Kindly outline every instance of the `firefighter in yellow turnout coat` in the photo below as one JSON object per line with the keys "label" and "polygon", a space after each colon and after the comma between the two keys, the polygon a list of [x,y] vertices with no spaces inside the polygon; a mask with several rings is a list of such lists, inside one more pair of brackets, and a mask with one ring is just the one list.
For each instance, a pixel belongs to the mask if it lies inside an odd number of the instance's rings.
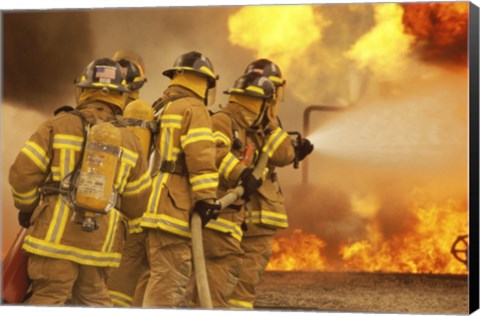
{"label": "firefighter in yellow turnout coat", "polygon": [[256,287],[260,282],[272,252],[272,239],[277,229],[284,229],[288,227],[288,220],[280,187],[274,167],[284,167],[293,162],[295,155],[299,152],[299,160],[304,159],[314,148],[307,139],[302,139],[297,151],[286,132],[281,128],[277,115],[278,102],[283,101],[285,82],[277,65],[266,59],[260,59],[251,63],[246,69],[245,73],[257,73],[269,78],[276,86],[276,102],[268,114],[268,123],[264,125],[270,134],[262,150],[268,153],[269,158],[268,171],[264,180],[258,191],[253,194],[246,205],[246,219],[247,229],[240,246],[244,252],[243,267],[237,284],[229,300],[232,309],[253,309],[256,293]]}
{"label": "firefighter in yellow turnout coat", "polygon": [[171,82],[161,98],[154,105],[160,123],[160,131],[154,142],[156,153],[151,164],[153,177],[152,191],[146,211],[143,216],[141,225],[147,230],[147,247],[150,270],[142,306],[147,307],[175,307],[183,304],[186,290],[192,271],[192,265],[190,221],[191,212],[199,212],[204,224],[212,218],[211,209],[218,208],[215,202],[218,183],[218,175],[215,163],[215,146],[212,133],[210,117],[206,106],[209,100],[209,90],[215,88],[217,77],[214,72],[211,62],[203,55],[197,52],[190,52],[180,56],[175,62],[173,68],[167,70],[162,73],[171,78]]}
{"label": "firefighter in yellow turnout coat", "polygon": [[9,177],[16,207],[20,210],[19,221],[23,227],[29,227],[22,248],[29,253],[28,273],[32,281],[32,295],[27,303],[35,305],[63,305],[70,295],[74,305],[113,306],[105,284],[109,267],[119,267],[123,240],[129,225],[138,225],[151,189],[151,182],[146,159],[135,136],[124,128],[119,129],[121,137],[120,149],[121,155],[117,159],[117,169],[109,176],[113,177],[113,186],[118,193],[117,204],[107,212],[93,218],[98,226],[92,227],[84,224],[92,223],[89,213],[77,208],[69,198],[65,181],[73,174],[85,149],[84,142],[88,125],[111,120],[123,110],[126,89],[119,64],[109,59],[99,59],[90,63],[81,79],[77,84],[77,109],[69,112],[61,112],[41,125],[26,143],[11,167]]}
{"label": "firefighter in yellow turnout coat", "polygon": [[[275,96],[274,85],[270,80],[256,73],[241,76],[235,81],[234,86],[225,93],[230,95],[228,104],[213,116],[212,123],[217,150],[216,158],[220,176],[219,196],[225,195],[226,191],[240,184],[244,187],[245,191],[243,198],[248,199],[261,184],[261,179],[255,179],[252,174],[255,160],[268,136],[263,133],[262,123],[267,110],[274,101]],[[228,300],[234,289],[242,268],[243,251],[240,245],[243,233],[241,226],[245,218],[242,199],[217,219],[209,221],[204,230],[204,246],[207,272],[213,307],[218,308],[229,308]]]}
{"label": "firefighter in yellow turnout coat", "polygon": [[[122,254],[122,260],[119,268],[111,270],[110,277],[107,284],[112,301],[115,306],[125,306],[127,307],[132,305],[136,285],[141,275],[148,267],[145,245],[145,232],[139,227],[133,233],[128,235],[124,247]],[[134,51],[128,50],[119,50],[113,55],[112,59],[118,62],[122,67],[129,90],[127,101],[127,107],[124,111],[146,112],[145,108],[153,112],[150,105],[140,99],[140,90],[147,80],[145,73],[145,67],[143,59],[139,54]],[[144,127],[142,134],[141,142],[143,150],[148,157],[149,152],[150,136],[148,131]]]}

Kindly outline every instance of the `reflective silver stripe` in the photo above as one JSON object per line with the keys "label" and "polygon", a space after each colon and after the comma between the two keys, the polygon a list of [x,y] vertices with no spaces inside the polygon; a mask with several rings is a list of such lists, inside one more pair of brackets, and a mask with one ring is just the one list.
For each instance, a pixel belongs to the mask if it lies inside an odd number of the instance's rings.
{"label": "reflective silver stripe", "polygon": [[127,160],[124,162],[128,163],[133,166],[136,164],[138,157],[138,156],[136,153],[132,152],[129,150],[122,147],[122,161],[123,159]]}
{"label": "reflective silver stripe", "polygon": [[159,198],[161,186],[164,176],[165,178],[165,173],[159,173],[157,177],[155,177],[154,181],[153,194],[149,203],[148,210],[148,212],[153,213],[155,213],[156,209],[156,206]]}
{"label": "reflective silver stripe", "polygon": [[[150,202],[149,200],[148,211],[150,213],[155,213],[156,209],[158,205],[160,193],[161,193],[162,185],[163,181],[166,176],[166,173],[164,173],[160,172],[154,180],[153,189],[152,187],[153,193],[152,191]],[[162,160],[168,160],[168,152],[170,141],[170,129],[165,128],[167,129],[164,129],[164,136],[163,136],[165,140],[164,145],[164,151],[162,154]]]}
{"label": "reflective silver stripe", "polygon": [[110,221],[113,221],[113,225],[110,226],[112,227],[111,231],[108,231],[107,236],[107,241],[106,246],[105,248],[107,252],[110,252],[113,245],[114,236],[115,236],[117,228],[118,222],[119,213],[114,209],[112,209],[110,213],[114,212],[110,216]]}
{"label": "reflective silver stripe", "polygon": [[130,187],[126,187],[124,191],[126,193],[138,190],[138,189],[147,184],[151,181],[150,177],[147,177],[140,182],[134,186]]}
{"label": "reflective silver stripe", "polygon": [[108,290],[109,294],[115,306],[116,305],[128,307],[130,307],[131,306],[133,302],[133,298],[123,293],[111,290]]}
{"label": "reflective silver stripe", "polygon": [[60,203],[60,205],[58,209],[58,216],[57,216],[55,221],[53,224],[53,231],[49,241],[51,242],[55,242],[58,233],[60,229],[61,224],[63,215],[67,206],[63,200],[63,199],[59,197],[58,199],[58,203]]}
{"label": "reflective silver stripe", "polygon": [[85,261],[91,261],[101,263],[112,263],[119,264],[121,259],[113,253],[110,256],[106,253],[102,253],[102,256],[96,256],[93,251],[88,254],[83,254],[74,250],[73,248],[67,249],[61,246],[49,245],[44,244],[40,244],[32,240],[26,238],[24,241],[24,246],[27,245],[27,251],[31,252],[35,249],[48,254],[57,255],[53,257],[60,258],[68,258],[73,261],[81,263]]}
{"label": "reflective silver stripe", "polygon": [[69,147],[72,149],[81,150],[83,145],[83,140],[79,140],[67,139],[58,137],[54,137],[53,148],[59,149],[60,148],[64,148],[66,144],[76,148],[73,148]]}
{"label": "reflective silver stripe", "polygon": [[181,124],[182,120],[183,119],[167,118],[161,118],[161,123],[169,124],[170,123],[177,124]]}
{"label": "reflective silver stripe", "polygon": [[[45,170],[50,161],[48,157],[37,150],[32,144],[32,143],[38,146],[38,145],[32,142],[27,142],[25,146],[22,151],[29,156],[30,153],[41,165],[38,165],[36,162],[35,164],[41,168],[43,170]],[[27,150],[28,154],[24,152]]]}
{"label": "reflective silver stripe", "polygon": [[213,133],[214,140],[216,141],[220,141],[224,143],[226,145],[230,145],[230,140],[226,135],[219,131],[217,131]]}
{"label": "reflective silver stripe", "polygon": [[273,135],[273,138],[265,150],[266,153],[271,157],[273,154],[276,148],[277,146],[278,148],[277,141],[278,143],[280,138],[281,140],[282,136],[284,136],[281,130],[280,130],[277,135]]}
{"label": "reflective silver stripe", "polygon": [[220,175],[227,179],[230,174],[232,170],[239,162],[239,160],[233,155],[234,154],[228,153],[222,161],[221,166],[220,164],[219,171]]}
{"label": "reflective silver stripe", "polygon": [[116,183],[117,187],[118,188],[120,193],[123,193],[124,188],[124,184],[129,173],[130,166],[128,164],[124,163],[123,162],[123,167],[122,172],[120,172],[117,176],[119,181]]}
{"label": "reflective silver stripe", "polygon": [[208,178],[192,181],[194,182],[191,182],[192,187],[197,187],[205,184],[214,183],[218,183],[218,177],[213,177],[212,175],[212,178]]}
{"label": "reflective silver stripe", "polygon": [[288,227],[288,219],[286,214],[270,212],[268,211],[253,211],[250,216],[246,219],[248,223],[260,223],[278,227],[284,228]]}
{"label": "reflective silver stripe", "polygon": [[53,180],[60,181],[61,179],[60,171],[58,170],[53,170],[53,167],[52,170],[52,174]]}
{"label": "reflective silver stripe", "polygon": [[200,131],[189,133],[185,136],[183,136],[181,141],[182,145],[182,148],[191,143],[193,143],[197,141],[214,141],[213,136],[211,130],[209,131]]}
{"label": "reflective silver stripe", "polygon": [[231,221],[220,218],[220,219],[215,220],[211,220],[206,226],[207,228],[220,231],[222,232],[231,234],[234,238],[240,241],[243,235],[243,233],[240,226]]}
{"label": "reflective silver stripe", "polygon": [[[61,203],[58,206],[58,212],[56,216],[54,211],[54,217],[50,225],[49,230],[51,233],[49,241],[56,242],[59,237],[61,238],[61,236],[58,236],[59,230],[60,232],[64,216],[66,216],[69,210],[68,206],[66,204],[60,196],[57,203]],[[62,149],[64,156],[61,164],[63,164],[63,172],[62,179],[71,172],[70,167],[72,158],[74,160],[74,155],[71,149]]]}
{"label": "reflective silver stripe", "polygon": [[36,188],[33,192],[31,191],[24,193],[24,194],[17,192],[12,188],[12,194],[17,201],[27,203],[25,202],[30,202],[26,204],[30,204],[34,202],[39,195],[39,192]]}
{"label": "reflective silver stripe", "polygon": [[142,217],[142,222],[145,222],[157,225],[163,225],[171,227],[177,230],[185,232],[188,235],[190,235],[190,231],[189,227],[187,227],[180,225],[168,220],[169,219],[159,217],[155,218],[148,217],[144,217],[143,219]]}

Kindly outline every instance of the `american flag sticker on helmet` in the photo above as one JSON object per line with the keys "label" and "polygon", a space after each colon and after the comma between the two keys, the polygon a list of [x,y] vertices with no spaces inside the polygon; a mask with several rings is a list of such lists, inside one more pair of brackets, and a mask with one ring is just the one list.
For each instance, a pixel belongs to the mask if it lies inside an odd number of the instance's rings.
{"label": "american flag sticker on helmet", "polygon": [[98,65],[97,67],[96,65],[96,70],[95,77],[103,80],[108,79],[112,80],[115,79],[116,68],[111,66]]}

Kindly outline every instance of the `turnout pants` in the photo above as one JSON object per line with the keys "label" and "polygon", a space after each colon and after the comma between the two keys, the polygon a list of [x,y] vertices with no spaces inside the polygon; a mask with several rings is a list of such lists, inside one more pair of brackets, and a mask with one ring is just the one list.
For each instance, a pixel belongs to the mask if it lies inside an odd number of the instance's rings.
{"label": "turnout pants", "polygon": [[256,286],[260,283],[272,252],[272,241],[274,230],[272,230],[272,235],[248,236],[244,236],[241,243],[241,247],[244,252],[242,267],[239,279],[233,292],[229,299],[229,303],[232,309],[253,309],[256,296]]}
{"label": "turnout pants", "polygon": [[32,281],[32,296],[27,300],[27,304],[34,305],[64,305],[67,300],[71,297],[72,305],[87,306],[113,306],[112,302],[108,293],[106,284],[109,268],[82,265],[71,261],[46,257],[30,254],[28,261],[28,274]]}
{"label": "turnout pants", "polygon": [[185,238],[164,231],[153,229],[147,229],[147,237],[146,241],[148,258],[150,269],[142,278],[150,274],[145,290],[142,307],[179,307],[183,305],[186,291],[192,271],[192,264],[191,243],[190,239]]}
{"label": "turnout pants", "polygon": [[[209,229],[203,229],[205,260],[208,280],[213,307],[218,308],[229,309],[230,307],[228,300],[236,286],[242,267],[242,261],[243,251],[238,240],[227,234]],[[195,290],[194,303],[198,306],[198,294]]]}
{"label": "turnout pants", "polygon": [[145,242],[146,234],[143,230],[141,233],[128,234],[123,250],[120,267],[111,269],[111,273],[107,285],[112,301],[115,306],[123,306],[128,307],[133,305],[133,298],[136,286],[139,279],[142,274],[148,267]]}

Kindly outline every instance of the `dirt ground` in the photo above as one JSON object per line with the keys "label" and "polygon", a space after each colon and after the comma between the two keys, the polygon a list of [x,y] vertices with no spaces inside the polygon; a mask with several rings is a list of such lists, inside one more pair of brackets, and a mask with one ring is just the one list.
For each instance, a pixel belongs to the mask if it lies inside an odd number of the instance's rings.
{"label": "dirt ground", "polygon": [[259,287],[255,308],[260,310],[317,311],[364,312],[431,314],[468,314],[468,280],[466,275],[430,275],[396,274],[351,273],[302,272],[266,272],[262,283]]}

